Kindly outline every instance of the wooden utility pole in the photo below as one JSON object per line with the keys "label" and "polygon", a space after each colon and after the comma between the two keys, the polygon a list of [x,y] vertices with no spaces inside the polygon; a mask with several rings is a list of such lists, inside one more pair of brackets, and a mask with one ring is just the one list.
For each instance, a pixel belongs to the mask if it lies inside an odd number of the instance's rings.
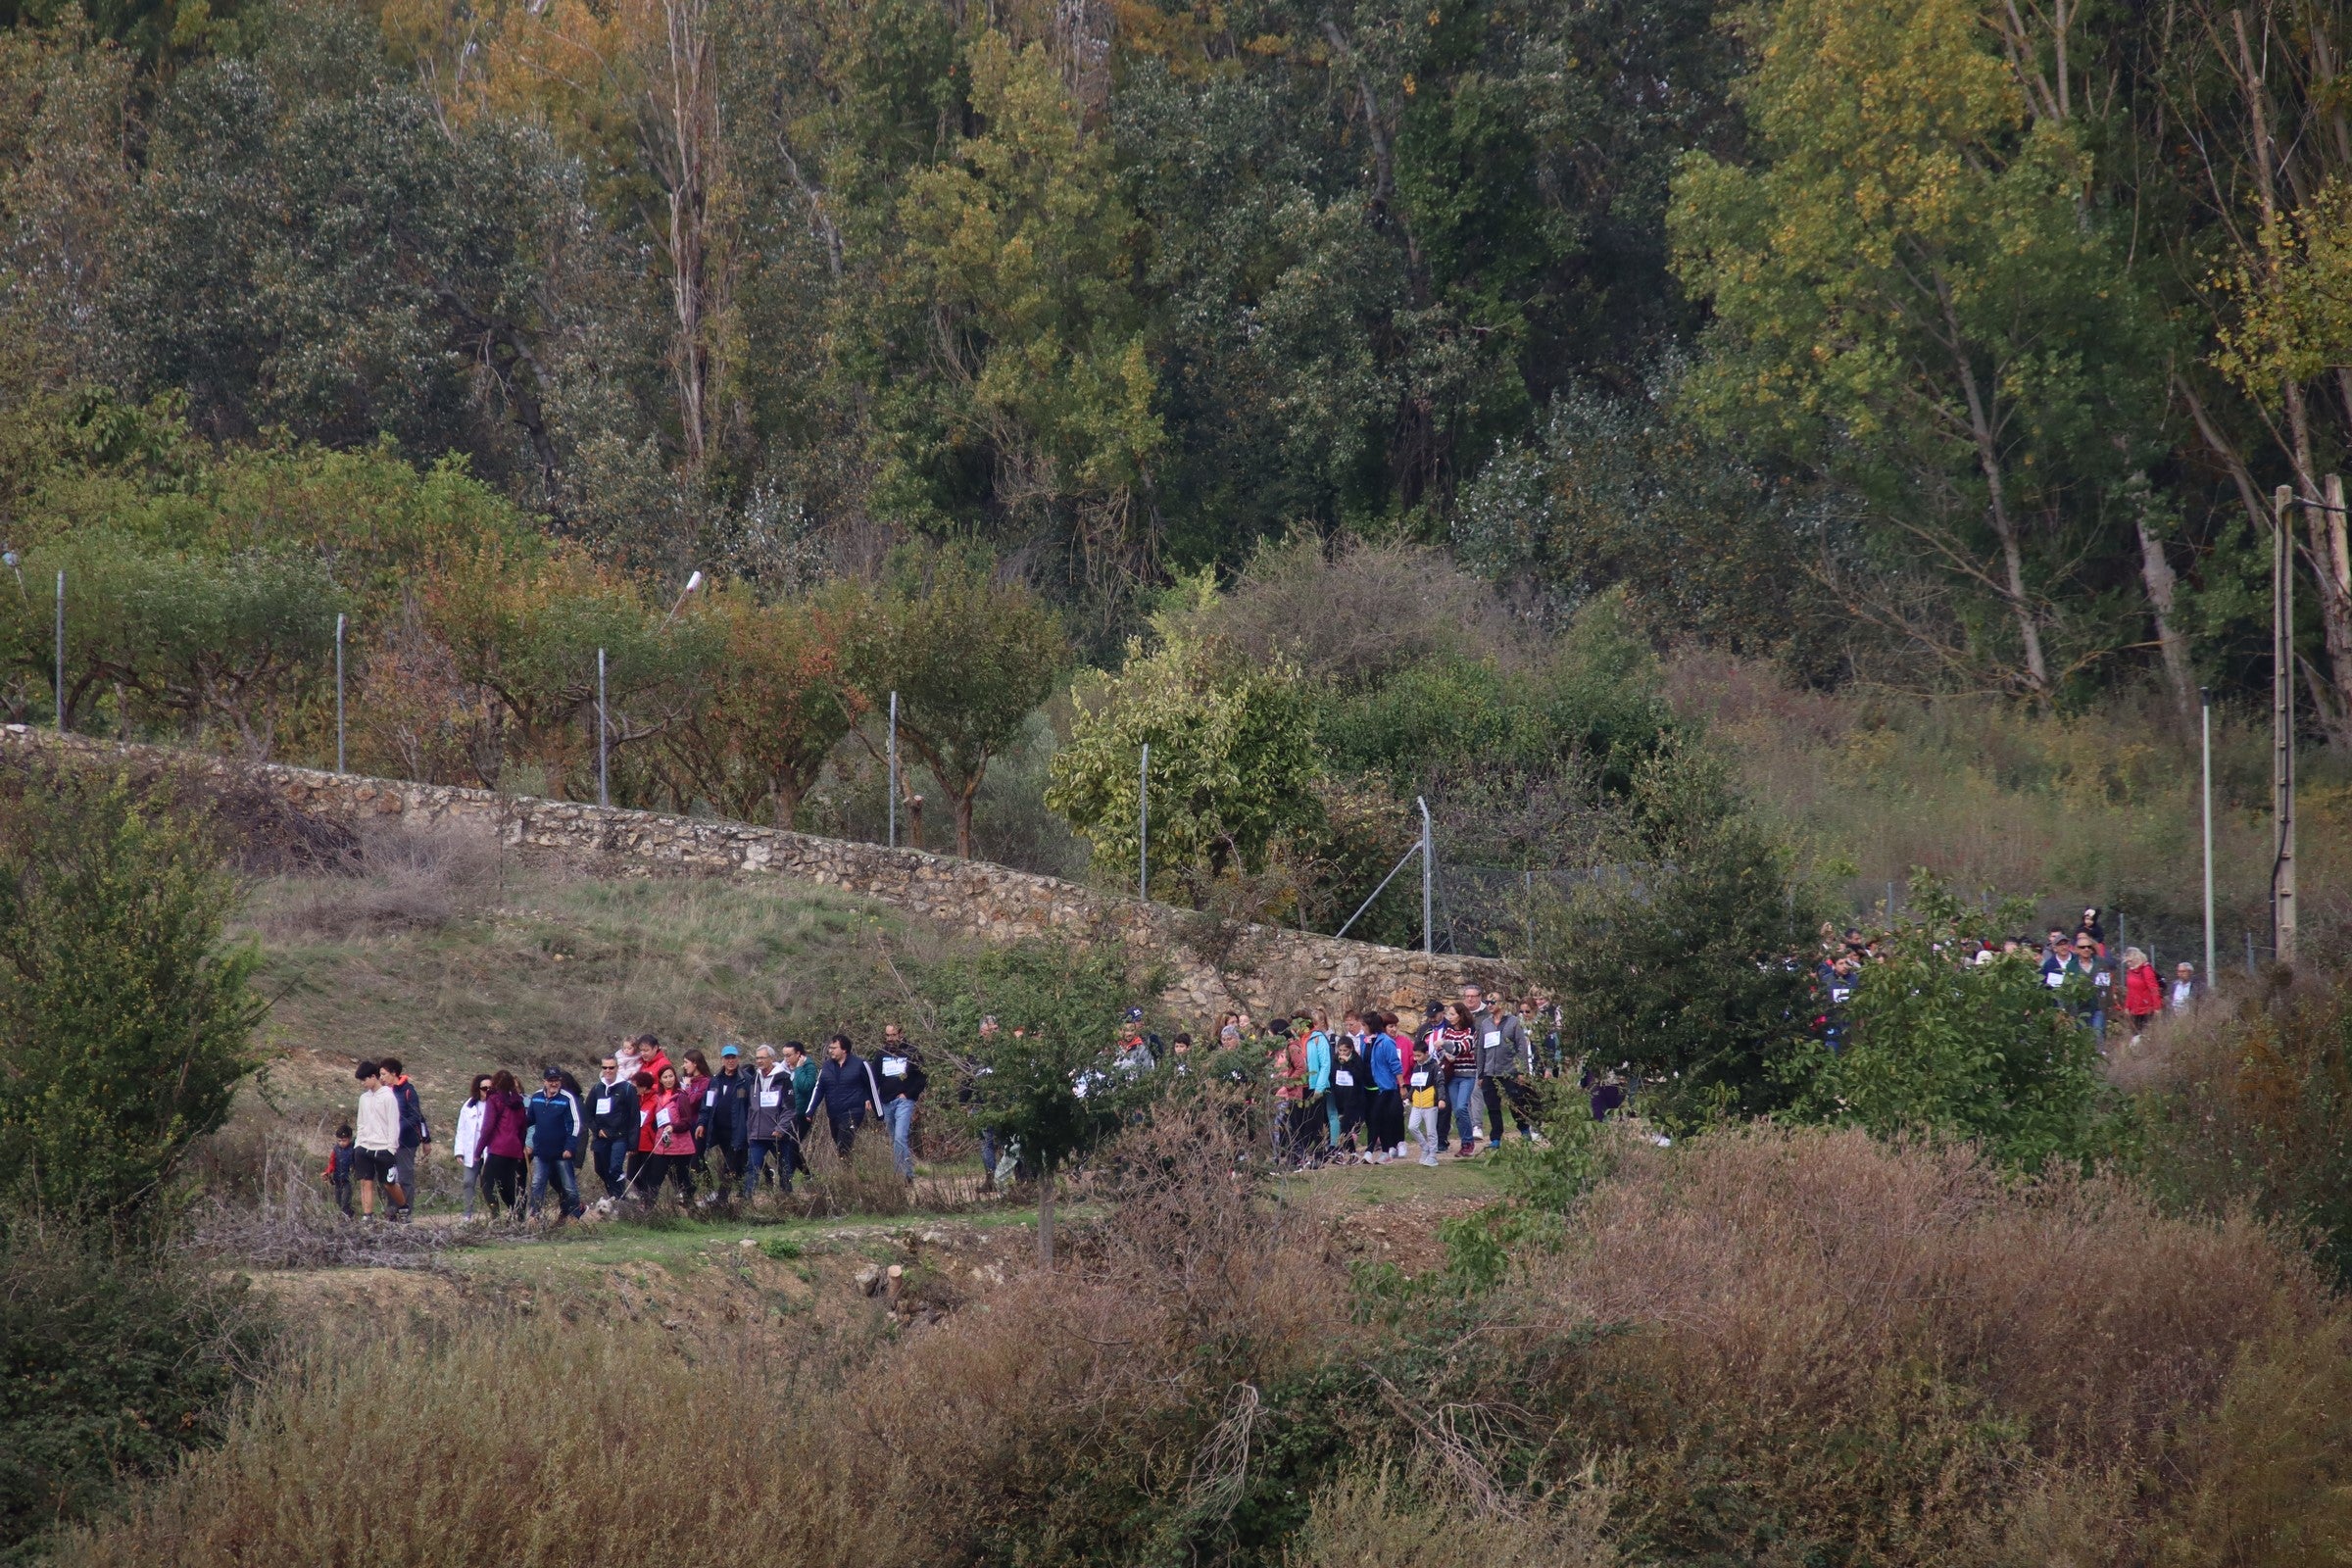
{"label": "wooden utility pole", "polygon": [[2297,916],[2296,900],[2294,795],[2293,587],[2294,560],[2291,487],[2281,485],[2274,493],[2274,690],[2273,694],[2275,855],[2272,887],[2275,960],[2283,966],[2294,963]]}

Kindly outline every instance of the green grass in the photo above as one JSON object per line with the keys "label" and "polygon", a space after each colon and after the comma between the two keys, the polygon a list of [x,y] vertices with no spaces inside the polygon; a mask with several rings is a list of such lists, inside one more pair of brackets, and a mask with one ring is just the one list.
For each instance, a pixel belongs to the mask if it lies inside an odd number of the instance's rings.
{"label": "green grass", "polygon": [[864,900],[784,880],[741,884],[707,878],[595,878],[491,864],[434,885],[388,888],[376,878],[277,877],[257,886],[240,923],[265,952],[264,985],[276,996],[267,1035],[283,1055],[270,1075],[269,1094],[291,1119],[304,1123],[351,1108],[350,1063],[363,1056],[398,1055],[420,1085],[436,1123],[448,1122],[471,1073],[507,1067],[527,1081],[552,1060],[589,1079],[593,1060],[624,1035],[651,1031],[672,1049],[699,1045],[715,1060],[720,1043],[815,1039],[837,1027],[870,1038],[906,1001],[898,967],[946,945],[939,933]]}

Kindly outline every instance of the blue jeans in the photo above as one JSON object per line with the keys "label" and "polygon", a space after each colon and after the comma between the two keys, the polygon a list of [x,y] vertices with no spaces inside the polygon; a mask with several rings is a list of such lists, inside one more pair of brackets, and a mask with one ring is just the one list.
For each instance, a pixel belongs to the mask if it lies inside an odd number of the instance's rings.
{"label": "blue jeans", "polygon": [[1448,1078],[1446,1086],[1447,1102],[1450,1110],[1451,1132],[1461,1148],[1468,1148],[1477,1141],[1476,1108],[1478,1095],[1478,1080],[1470,1077]]}
{"label": "blue jeans", "polygon": [[793,1159],[789,1142],[784,1138],[749,1140],[746,1147],[745,1169],[742,1184],[742,1196],[747,1201],[756,1196],[763,1164],[771,1158],[775,1161],[780,1191],[790,1194]]}
{"label": "blue jeans", "polygon": [[882,1121],[889,1130],[892,1142],[894,1161],[903,1179],[911,1180],[914,1173],[914,1163],[910,1146],[910,1136],[915,1110],[915,1101],[903,1095],[886,1102],[880,1108]]}
{"label": "blue jeans", "polygon": [[552,1173],[559,1190],[559,1212],[567,1217],[577,1212],[580,1207],[574,1160],[563,1157],[551,1158],[541,1156],[534,1159],[528,1199],[529,1212],[535,1216],[540,1211]]}
{"label": "blue jeans", "polygon": [[1000,1149],[999,1134],[995,1127],[983,1127],[979,1132],[979,1149],[985,1176],[994,1182]]}

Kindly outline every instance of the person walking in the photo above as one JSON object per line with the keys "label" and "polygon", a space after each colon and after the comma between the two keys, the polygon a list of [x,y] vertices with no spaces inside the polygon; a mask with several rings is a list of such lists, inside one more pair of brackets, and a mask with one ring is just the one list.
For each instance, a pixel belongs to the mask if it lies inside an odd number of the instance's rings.
{"label": "person walking", "polygon": [[1333,1051],[1329,1014],[1319,1007],[1309,1013],[1305,1056],[1305,1093],[1300,1105],[1300,1125],[1295,1136],[1302,1148],[1310,1140],[1318,1122],[1322,1125],[1326,1148],[1336,1147],[1338,1139],[1338,1114],[1330,1097]]}
{"label": "person walking", "polygon": [[801,1041],[787,1041],[781,1051],[781,1064],[791,1073],[791,1097],[788,1102],[793,1108],[789,1131],[787,1171],[796,1169],[804,1174],[810,1173],[811,1168],[808,1155],[808,1138],[812,1127],[821,1064],[808,1054]]}
{"label": "person walking", "polygon": [[719,1070],[707,1086],[702,1140],[706,1150],[716,1150],[723,1173],[717,1192],[728,1191],[741,1182],[748,1141],[746,1122],[751,1077],[744,1069],[741,1048],[729,1043],[721,1048]]}
{"label": "person walking", "polygon": [[884,1026],[882,1047],[878,1055],[875,1098],[879,1116],[890,1133],[894,1162],[903,1180],[911,1183],[914,1176],[914,1159],[911,1143],[917,1108],[928,1082],[920,1053],[907,1041],[900,1025],[890,1022]]}
{"label": "person walking", "polygon": [[1371,1097],[1371,1076],[1365,1057],[1359,1054],[1357,1038],[1345,1032],[1333,1042],[1334,1054],[1331,1096],[1339,1108],[1340,1137],[1334,1151],[1348,1157],[1358,1153],[1357,1139],[1367,1133],[1366,1123]]}
{"label": "person walking", "polygon": [[479,1150],[483,1163],[481,1187],[495,1213],[502,1206],[511,1217],[520,1218],[526,1131],[524,1103],[516,1079],[503,1067],[492,1076],[489,1091],[484,1098],[484,1117]]}
{"label": "person walking", "polygon": [[655,1132],[653,1118],[656,1079],[653,1072],[640,1067],[630,1080],[635,1095],[637,1109],[637,1129],[623,1160],[624,1181],[623,1193],[640,1193],[652,1166]]}
{"label": "person walking", "polygon": [[1420,1148],[1419,1162],[1426,1167],[1437,1167],[1439,1152],[1444,1146],[1438,1120],[1442,1071],[1433,1059],[1425,1035],[1422,1050],[1406,1071],[1404,1095],[1409,1137]]}
{"label": "person walking", "polygon": [[525,1102],[526,1140],[534,1162],[529,1191],[528,1212],[535,1219],[541,1212],[550,1182],[557,1188],[560,1220],[577,1217],[582,1213],[576,1169],[585,1144],[586,1123],[577,1098],[564,1083],[562,1070],[552,1065],[543,1070],[542,1088]]}
{"label": "person walking", "polygon": [[639,1128],[639,1103],[636,1086],[621,1073],[617,1052],[606,1054],[600,1065],[600,1074],[587,1099],[588,1121],[591,1130],[590,1164],[606,1188],[606,1204],[617,1201],[625,1193],[628,1156],[636,1144]]}
{"label": "person walking", "polygon": [[407,1076],[402,1062],[396,1057],[384,1057],[378,1062],[382,1076],[395,1095],[401,1117],[400,1141],[396,1160],[398,1171],[396,1186],[402,1195],[395,1219],[409,1219],[411,1201],[416,1191],[415,1172],[418,1150],[431,1142],[431,1131],[423,1111],[419,1092]]}
{"label": "person walking", "polygon": [[328,1183],[334,1194],[337,1205],[346,1218],[354,1217],[354,1172],[357,1154],[352,1124],[344,1123],[337,1127],[328,1164],[322,1173],[322,1179]]}
{"label": "person walking", "polygon": [[2131,1029],[2130,1044],[2136,1048],[2148,1023],[2164,1008],[2164,989],[2157,972],[2142,951],[2135,947],[2128,947],[2122,956],[2125,970],[2124,1003]]}
{"label": "person walking", "polygon": [[821,1103],[836,1150],[846,1159],[852,1154],[856,1133],[877,1110],[882,1094],[869,1064],[856,1054],[850,1037],[844,1033],[836,1033],[826,1041],[826,1058],[817,1073],[812,1105]]}
{"label": "person walking", "polygon": [[778,1065],[773,1048],[762,1043],[755,1048],[752,1068],[746,1079],[743,1111],[737,1123],[734,1167],[739,1173],[741,1198],[748,1202],[756,1196],[762,1169],[772,1158],[781,1194],[790,1195],[792,1166],[787,1145],[792,1118],[796,1112],[790,1070]]}
{"label": "person walking", "polygon": [[480,1137],[484,1114],[484,1098],[492,1083],[488,1075],[476,1075],[469,1088],[469,1095],[458,1113],[452,1151],[464,1169],[463,1218],[470,1221],[474,1216],[481,1173],[480,1154]]}
{"label": "person walking", "polygon": [[375,1194],[379,1185],[387,1189],[387,1219],[395,1219],[407,1209],[406,1194],[399,1185],[397,1161],[400,1131],[399,1102],[390,1085],[384,1082],[379,1062],[365,1059],[358,1064],[354,1074],[361,1087],[355,1119],[353,1168],[358,1187],[362,1219],[373,1218]]}
{"label": "person walking", "polygon": [[713,1076],[707,1057],[698,1047],[682,1053],[679,1069],[682,1113],[688,1118],[687,1131],[694,1144],[689,1157],[690,1167],[698,1178],[707,1176],[707,1123],[711,1104]]}
{"label": "person walking", "polygon": [[676,1183],[683,1207],[691,1209],[694,1202],[694,1167],[697,1152],[695,1133],[699,1103],[676,1066],[665,1066],[657,1074],[650,1104],[652,1137],[646,1165],[640,1178],[639,1193],[649,1208],[657,1203],[664,1181]]}
{"label": "person walking", "polygon": [[1450,1115],[1452,1135],[1457,1142],[1456,1158],[1472,1158],[1477,1147],[1478,1048],[1470,1009],[1460,1001],[1447,1004],[1447,1021],[1437,1037],[1436,1059],[1442,1070]]}
{"label": "person walking", "polygon": [[2187,961],[2177,962],[2174,978],[2170,985],[2167,999],[2169,1010],[2176,1014],[2188,1011],[2203,990],[2198,981],[2194,964]]}
{"label": "person walking", "polygon": [[1489,1005],[1478,986],[1464,986],[1460,998],[1469,1012],[1479,1046],[1479,1068],[1490,1149],[1500,1147],[1503,1134],[1503,1107],[1506,1102],[1524,1140],[1532,1142],[1535,1138],[1534,1093],[1524,1078],[1534,1067],[1533,1045],[1519,1016],[1498,1004]]}
{"label": "person walking", "polygon": [[[996,1015],[988,1014],[981,1018],[978,1029],[978,1048],[973,1057],[965,1060],[957,1074],[956,1095],[958,1104],[968,1109],[978,1099],[980,1079],[994,1073],[990,1058],[1001,1042],[1001,1026]],[[977,1132],[983,1174],[982,1193],[994,1192],[997,1185],[996,1173],[1002,1141],[1000,1127],[983,1124]]]}
{"label": "person walking", "polygon": [[1400,1155],[1403,1134],[1400,1094],[1401,1055],[1396,1040],[1388,1032],[1389,1020],[1383,1012],[1377,1028],[1367,1041],[1371,1091],[1367,1111],[1370,1139],[1369,1163],[1384,1164]]}

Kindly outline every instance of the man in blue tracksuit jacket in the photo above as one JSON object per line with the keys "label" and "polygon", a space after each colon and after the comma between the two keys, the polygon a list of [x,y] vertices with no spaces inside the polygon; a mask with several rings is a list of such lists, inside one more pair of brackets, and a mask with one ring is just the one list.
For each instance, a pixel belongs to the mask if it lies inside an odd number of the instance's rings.
{"label": "man in blue tracksuit jacket", "polygon": [[559,1188],[561,1217],[571,1218],[582,1212],[576,1172],[585,1138],[585,1121],[577,1098],[564,1088],[560,1071],[551,1065],[543,1075],[543,1088],[525,1102],[526,1143],[534,1164],[529,1190],[529,1213],[539,1214],[551,1177]]}

